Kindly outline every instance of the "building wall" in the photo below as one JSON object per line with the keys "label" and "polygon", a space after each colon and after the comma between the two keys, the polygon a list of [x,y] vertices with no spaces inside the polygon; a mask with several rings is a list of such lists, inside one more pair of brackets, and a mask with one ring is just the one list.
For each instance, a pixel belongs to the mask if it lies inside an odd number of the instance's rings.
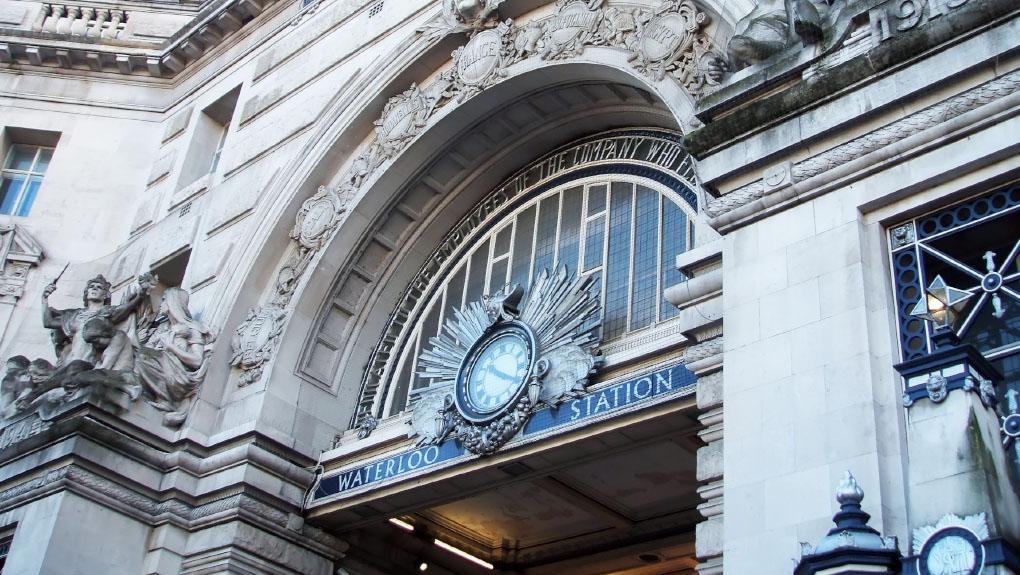
{"label": "building wall", "polygon": [[[9,569],[14,573],[111,572],[97,566],[116,562],[120,573],[159,572],[160,561],[194,572],[219,549],[262,538],[275,544],[267,554],[296,552],[310,568],[326,572],[332,559],[317,533],[291,529],[303,512],[308,468],[348,430],[357,408],[362,363],[335,361],[325,387],[304,369],[325,308],[356,248],[407,184],[461,128],[490,117],[483,97],[439,111],[404,155],[387,161],[354,196],[339,231],[287,283],[288,262],[307,254],[291,236],[300,207],[321,185],[340,187],[358,154],[369,147],[388,100],[413,85],[424,86],[451,69],[449,52],[465,42],[460,33],[435,39],[420,31],[441,12],[440,2],[331,0],[304,9],[298,4],[269,4],[239,30],[208,46],[174,77],[152,77],[11,63],[0,64],[0,127],[60,132],[55,154],[29,218],[0,217],[29,231],[45,250],[8,319],[0,347],[4,354],[54,358],[48,334],[39,323],[41,289],[68,266],[50,305],[77,308],[85,281],[101,272],[114,284],[116,301],[146,270],[181,270],[193,314],[219,333],[207,374],[185,427],[160,426],[158,411],[141,402],[120,419],[137,428],[123,433],[161,453],[158,473],[177,474],[169,460],[185,452],[224,461],[196,467],[172,489],[151,477],[145,488],[162,496],[179,489],[188,508],[199,509],[233,488],[250,487],[273,498],[272,528],[238,519],[229,532],[184,528],[166,556],[155,554],[153,523],[119,514],[90,499],[62,491],[29,503],[8,505],[0,526],[17,524]],[[868,488],[864,507],[878,531],[907,540],[920,520],[912,516],[907,420],[901,407],[894,305],[888,278],[887,224],[1008,178],[1017,170],[1015,98],[1005,95],[984,107],[834,160],[823,174],[786,182],[735,208],[702,214],[700,244],[722,241],[725,439],[721,466],[726,495],[720,544],[726,573],[788,573],[799,541],[815,541],[829,529],[836,504],[831,491],[847,468]],[[846,142],[858,142],[908,117],[1016,71],[1018,21],[1012,12],[959,40],[876,73],[860,84],[728,134],[698,100],[670,80],[642,78],[617,47],[592,47],[568,62],[521,62],[501,88],[518,96],[576,79],[623,82],[647,90],[691,137],[707,207],[732,197],[771,170],[787,170]],[[231,340],[250,315],[269,308],[283,293],[288,316],[252,382],[232,362]],[[719,51],[754,2],[703,3],[712,20],[705,32]],[[268,463],[226,461],[249,440],[271,445],[272,479],[258,475]],[[521,21],[551,15],[556,6],[539,2],[507,2],[506,12]],[[380,331],[393,302],[373,301],[363,329]],[[12,488],[43,472],[26,466],[4,477]],[[173,43],[185,19],[174,12],[160,25]],[[217,169],[205,174],[221,128],[227,133]],[[118,540],[96,539],[86,528],[106,525]],[[739,116],[742,104],[720,99],[714,104]],[[420,245],[409,255],[394,245],[406,262],[429,251]],[[740,101],[740,72],[726,85]],[[816,69],[804,83],[832,79]],[[519,150],[518,164],[542,150]],[[4,1],[0,8],[20,8],[28,3]],[[247,565],[249,549],[231,561]],[[699,138],[718,138],[698,151]],[[507,102],[486,94],[495,109]],[[68,557],[75,544],[89,551]]]}

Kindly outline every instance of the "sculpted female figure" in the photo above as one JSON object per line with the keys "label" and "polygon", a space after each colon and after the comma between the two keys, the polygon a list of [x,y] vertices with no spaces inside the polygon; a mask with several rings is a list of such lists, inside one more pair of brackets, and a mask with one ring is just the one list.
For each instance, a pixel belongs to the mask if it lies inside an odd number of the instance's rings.
{"label": "sculpted female figure", "polygon": [[207,370],[215,336],[205,325],[192,317],[188,307],[188,292],[178,287],[170,287],[164,292],[159,314],[166,318],[143,346],[138,349],[135,361],[135,372],[151,399],[150,403],[159,410],[167,412],[164,417],[164,424],[175,427],[182,424]]}
{"label": "sculpted female figure", "polygon": [[95,277],[86,284],[83,295],[83,308],[60,310],[49,307],[48,297],[56,290],[56,284],[52,283],[44,288],[42,294],[43,326],[52,330],[58,330],[64,341],[69,340],[69,347],[64,347],[58,359],[58,367],[79,359],[95,366],[100,362],[100,352],[91,344],[85,340],[82,328],[90,320],[98,316],[103,316],[115,325],[124,321],[135,311],[148,295],[148,291],[155,285],[155,278],[150,274],[143,274],[138,280],[140,290],[123,303],[115,306],[111,304],[110,291],[111,284],[101,275]]}

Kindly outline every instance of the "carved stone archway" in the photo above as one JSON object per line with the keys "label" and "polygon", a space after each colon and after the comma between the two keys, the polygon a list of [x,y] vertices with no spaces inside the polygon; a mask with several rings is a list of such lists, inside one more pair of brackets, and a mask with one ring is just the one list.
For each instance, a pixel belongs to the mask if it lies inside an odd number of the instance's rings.
{"label": "carved stone archway", "polygon": [[[374,115],[371,94],[386,93],[421,62],[436,62],[436,38],[423,33],[368,72],[325,113],[308,144],[270,185],[267,195],[277,198],[260,225],[268,240],[241,253],[240,272],[231,280],[236,305],[213,313],[231,315],[225,325],[236,325],[232,362],[235,369],[226,396],[252,384],[278,380],[285,388],[309,382],[331,396],[353,394],[353,384],[331,380],[341,363],[357,371],[365,364],[361,357],[339,357],[339,341],[322,336],[323,308],[392,304],[378,301],[395,295],[377,294],[369,301],[350,301],[351,285],[335,278],[357,277],[359,293],[382,278],[400,284],[400,276],[386,271],[395,244],[410,236],[386,234],[395,227],[420,223],[421,216],[450,201],[469,179],[476,194],[550,149],[584,135],[616,127],[656,126],[682,130],[695,121],[693,95],[711,89],[714,54],[707,28],[710,20],[690,1],[651,2],[644,23],[679,28],[683,33],[677,42],[650,44],[639,29],[625,26],[611,37],[606,32],[619,15],[605,2],[558,1],[554,14],[499,25],[474,34],[454,55],[454,62],[386,102],[380,117]],[[442,164],[457,155],[441,157],[446,142],[467,141],[475,129],[515,106],[539,111],[537,126],[511,120],[505,138],[480,137],[490,144],[480,162],[461,162],[453,168]],[[538,22],[544,35],[555,30],[563,11],[581,9],[597,27],[560,34],[534,46],[526,41]],[[457,171],[457,178],[423,189],[425,170]],[[457,212],[439,209],[435,230],[456,222]],[[353,406],[344,405],[327,423],[343,428]],[[365,321],[352,336],[377,327],[383,318]],[[492,55],[469,67],[462,60],[472,54]],[[357,145],[358,135],[375,119],[371,137]],[[406,199],[431,195],[415,209]],[[563,98],[571,90],[581,90],[580,95]],[[289,242],[281,237],[289,227]]]}

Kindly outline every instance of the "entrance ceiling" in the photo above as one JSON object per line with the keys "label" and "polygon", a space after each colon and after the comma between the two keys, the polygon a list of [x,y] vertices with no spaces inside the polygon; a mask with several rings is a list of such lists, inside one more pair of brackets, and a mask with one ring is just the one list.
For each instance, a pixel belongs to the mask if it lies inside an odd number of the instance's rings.
{"label": "entrance ceiling", "polygon": [[[694,574],[694,527],[699,520],[695,454],[701,443],[693,431],[697,426],[688,406],[672,406],[668,412],[604,430],[588,429],[587,435],[550,439],[533,452],[514,458],[508,456],[464,472],[454,472],[429,484],[407,485],[398,492],[353,503],[318,519],[352,541],[352,554],[390,574],[404,572],[390,561],[415,565],[426,560],[433,568],[429,573],[487,573],[430,545],[434,537],[497,565],[497,573],[529,575],[591,575],[613,573],[632,575]],[[385,521],[396,516],[416,527],[411,534]]]}

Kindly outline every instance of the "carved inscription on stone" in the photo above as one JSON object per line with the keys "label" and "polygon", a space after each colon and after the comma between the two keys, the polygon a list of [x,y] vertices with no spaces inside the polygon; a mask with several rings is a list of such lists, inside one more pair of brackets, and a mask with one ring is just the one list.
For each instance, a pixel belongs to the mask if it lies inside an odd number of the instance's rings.
{"label": "carved inscription on stone", "polygon": [[0,450],[4,449],[31,437],[39,434],[46,430],[51,426],[50,422],[42,420],[38,415],[33,415],[7,426],[0,434]]}
{"label": "carved inscription on stone", "polygon": [[604,15],[601,10],[602,0],[557,0],[558,12],[545,26],[544,48],[541,54],[542,59],[553,59],[580,55],[586,46],[596,35]]}

